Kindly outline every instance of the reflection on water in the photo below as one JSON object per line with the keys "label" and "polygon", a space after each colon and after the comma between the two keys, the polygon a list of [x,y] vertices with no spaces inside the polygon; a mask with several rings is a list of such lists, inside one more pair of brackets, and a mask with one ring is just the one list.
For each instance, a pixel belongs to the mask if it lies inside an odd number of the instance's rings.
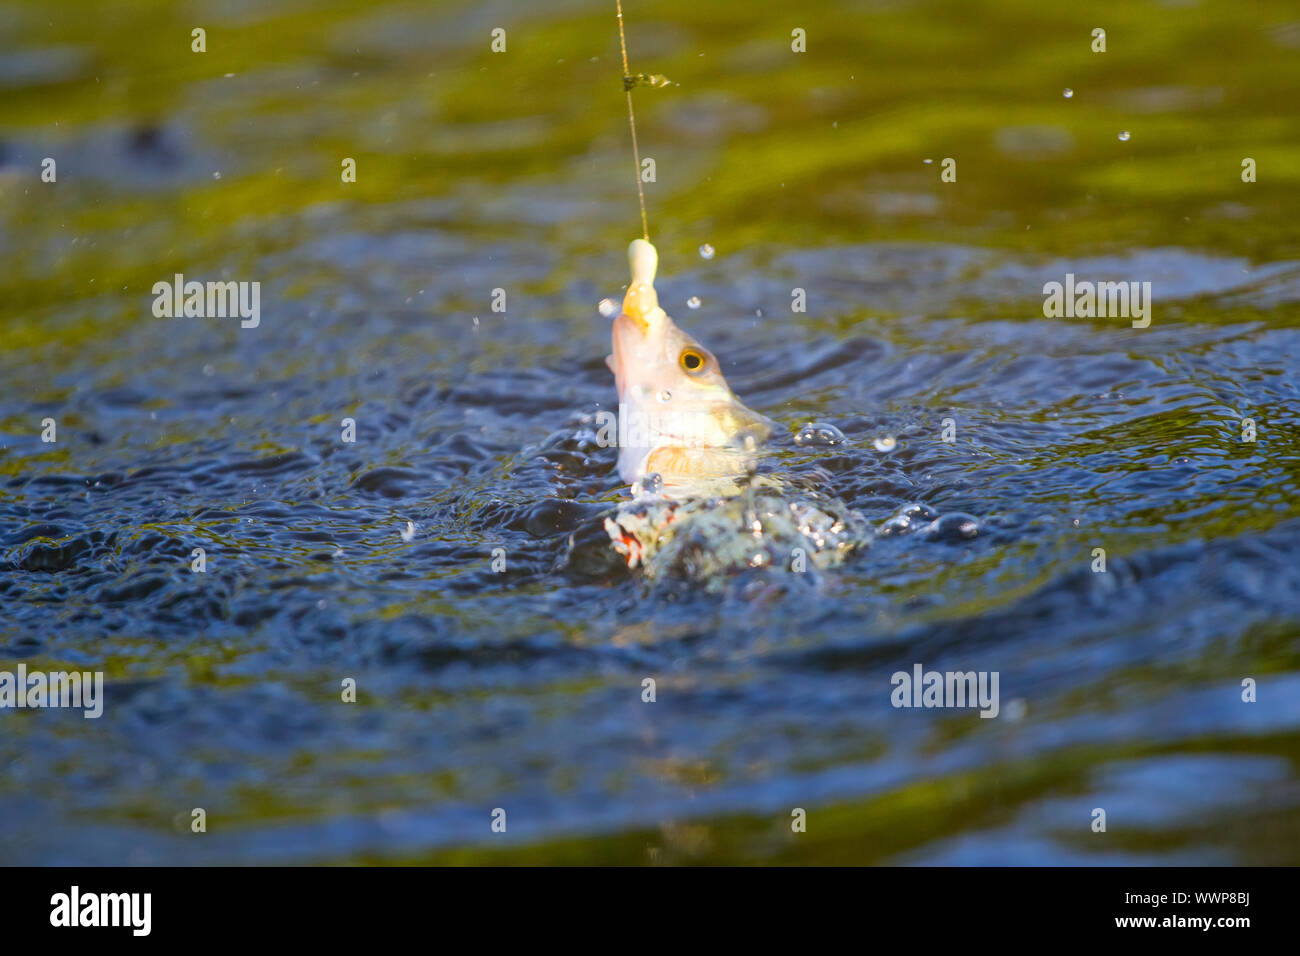
{"label": "reflection on water", "polygon": [[[1297,863],[1300,736],[1300,332],[1296,121],[1298,16],[1280,0],[1243,19],[1232,4],[1098,4],[1084,14],[1029,3],[753,4],[737,9],[648,0],[628,8],[632,65],[681,85],[637,92],[642,150],[658,162],[647,196],[668,310],[718,354],[738,395],[785,426],[765,467],[858,510],[879,532],[844,566],[810,578],[755,569],[717,590],[646,585],[611,556],[601,522],[624,492],[584,421],[613,402],[603,297],[617,298],[637,223],[612,11],[603,4],[201,4],[209,52],[189,52],[189,16],[139,5],[20,4],[0,10],[0,329],[0,668],[104,670],[108,700],[100,721],[60,711],[0,711],[0,860],[25,863],[374,861],[1103,863]],[[892,708],[890,676],[917,663],[937,671],[998,671],[1002,713]],[[1043,283],[1081,279],[1152,282],[1153,321],[1043,318]],[[152,317],[152,285],[178,274],[201,281],[261,282],[261,321]],[[978,534],[915,533],[898,515],[970,516]],[[845,441],[795,441],[809,421],[836,426]],[[808,833],[790,833],[791,808],[809,810]],[[1108,52],[1089,50],[1096,24],[1108,24]],[[190,809],[202,806],[209,833],[189,834]],[[507,835],[489,832],[494,807],[508,810]],[[508,29],[508,52],[489,51],[493,27]],[[808,53],[790,52],[792,27],[807,30]],[[339,181],[343,158],[356,159],[357,182]],[[357,703],[340,702],[343,679],[357,680]],[[1107,834],[1090,830],[1095,807],[1107,809]]]}

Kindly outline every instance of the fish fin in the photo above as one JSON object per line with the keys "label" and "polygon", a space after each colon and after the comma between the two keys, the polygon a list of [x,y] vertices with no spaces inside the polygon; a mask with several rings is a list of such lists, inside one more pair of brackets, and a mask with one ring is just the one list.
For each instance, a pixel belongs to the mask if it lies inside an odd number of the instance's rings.
{"label": "fish fin", "polygon": [[605,356],[605,363],[611,372],[616,372],[614,361],[614,356],[612,354]]}
{"label": "fish fin", "polygon": [[700,481],[731,484],[731,480],[744,474],[747,469],[747,456],[732,448],[700,448],[677,446],[660,446],[648,455],[644,465],[644,474],[657,473],[663,480],[665,487],[701,487]]}

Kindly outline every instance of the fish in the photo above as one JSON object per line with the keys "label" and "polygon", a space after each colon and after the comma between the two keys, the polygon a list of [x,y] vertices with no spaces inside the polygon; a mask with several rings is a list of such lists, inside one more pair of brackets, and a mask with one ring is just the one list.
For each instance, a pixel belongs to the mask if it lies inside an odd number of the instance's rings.
{"label": "fish", "polygon": [[742,403],[728,385],[716,356],[674,322],[660,305],[654,285],[658,264],[658,252],[648,240],[639,238],[629,243],[628,254],[631,277],[619,314],[613,320],[611,336],[612,351],[605,361],[613,373],[619,405],[619,439],[618,471],[623,481],[634,487],[656,474],[665,496],[718,491],[719,484],[735,483],[752,470],[757,448],[771,436],[776,423]]}
{"label": "fish", "polygon": [[[815,474],[799,476],[757,471],[759,448],[776,434],[777,423],[746,406],[729,387],[716,356],[674,322],[660,305],[654,285],[659,253],[647,239],[635,239],[628,248],[631,279],[611,332],[612,353],[605,360],[614,376],[619,403],[617,471],[631,487],[631,497],[570,535],[564,564],[580,574],[599,573],[604,561],[618,561],[653,587],[683,582],[716,593],[758,571],[785,588],[801,581],[817,587],[821,573],[839,567],[880,538],[915,532],[927,540],[966,541],[980,532],[977,520],[961,513],[941,515],[922,503],[909,503],[877,528],[862,512],[826,493]],[[809,422],[799,434],[829,429],[843,441],[845,436],[829,426]]]}
{"label": "fish", "polygon": [[660,305],[654,285],[659,253],[647,239],[635,239],[628,247],[631,280],[611,332],[612,353],[605,359],[614,376],[619,405],[618,473],[631,488],[632,498],[603,519],[603,529],[618,558],[649,581],[690,580],[710,591],[721,587],[738,571],[776,566],[811,572],[838,564],[870,535],[859,516],[833,501],[806,494],[788,497],[780,477],[757,474],[757,458],[764,443],[773,436],[777,423],[745,405],[729,387],[716,355],[676,324]]}
{"label": "fish", "polygon": [[603,519],[603,529],[617,558],[651,584],[686,580],[711,592],[720,591],[736,574],[757,569],[795,571],[802,580],[815,583],[819,574],[843,563],[851,554],[867,546],[874,535],[864,516],[834,499],[804,491],[791,494],[792,489],[755,483],[732,495],[713,497],[672,497],[644,494],[618,508],[615,514]]}

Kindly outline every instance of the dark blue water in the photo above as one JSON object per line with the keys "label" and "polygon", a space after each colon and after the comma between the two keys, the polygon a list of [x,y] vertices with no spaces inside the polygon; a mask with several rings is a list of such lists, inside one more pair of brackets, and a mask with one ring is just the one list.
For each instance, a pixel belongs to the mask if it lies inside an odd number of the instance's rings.
{"label": "dark blue water", "polygon": [[[52,78],[14,68],[0,77],[68,120],[57,130],[24,113],[6,131],[0,247],[13,261],[0,288],[0,668],[104,671],[106,713],[0,710],[0,861],[7,863],[269,863],[343,861],[1110,863],[1296,863],[1300,834],[1300,271],[1287,245],[1246,251],[1254,214],[1198,219],[1200,232],[1151,242],[1138,225],[1109,243],[1057,233],[1038,250],[1019,226],[1055,201],[985,192],[937,215],[917,205],[933,179],[841,177],[842,153],[831,149],[811,167],[789,152],[790,185],[832,220],[819,240],[786,198],[767,209],[733,204],[744,153],[725,163],[716,137],[783,136],[802,121],[781,96],[747,111],[742,87],[648,112],[646,139],[678,130],[680,158],[703,179],[714,160],[721,205],[693,213],[660,197],[661,301],[718,356],[736,393],[783,426],[763,467],[856,509],[875,527],[910,503],[975,518],[977,534],[878,536],[837,569],[813,577],[755,568],[707,588],[683,580],[653,587],[619,565],[601,523],[627,494],[584,421],[615,402],[598,299],[620,293],[633,226],[619,95],[596,110],[572,75],[569,112],[532,111],[535,83],[613,20],[582,9],[517,75],[470,77],[487,50],[434,63],[399,40],[426,16],[477,37],[466,12],[379,9],[321,39],[297,21],[269,25],[299,38],[280,58],[183,80],[148,122],[102,101],[103,116],[75,114],[95,70],[64,57]],[[1066,274],[1153,282],[1153,323],[1043,317],[1041,286]],[[174,274],[261,281],[262,322],[151,316],[151,284]],[[1001,714],[893,708],[890,676],[914,666],[1000,673]],[[833,189],[855,191],[875,232],[899,205],[898,236],[849,237]],[[790,437],[808,421],[835,424],[848,438],[838,447],[797,446]],[[356,193],[336,194],[337,152],[368,149]],[[66,170],[52,199],[28,169],[55,146]],[[664,23],[644,31],[646,53],[679,49]],[[523,100],[456,103],[494,81]],[[47,49],[53,38],[31,25],[17,48]],[[779,170],[754,175],[768,195],[781,191]],[[790,312],[791,288],[808,289],[808,313]],[[790,834],[794,807],[809,811],[808,833]],[[510,292],[504,315],[488,306],[496,287]],[[44,418],[57,419],[57,443],[40,441]],[[207,833],[190,832],[193,809],[207,811]],[[508,812],[507,833],[489,829],[495,807]],[[736,38],[735,71],[754,53]]]}

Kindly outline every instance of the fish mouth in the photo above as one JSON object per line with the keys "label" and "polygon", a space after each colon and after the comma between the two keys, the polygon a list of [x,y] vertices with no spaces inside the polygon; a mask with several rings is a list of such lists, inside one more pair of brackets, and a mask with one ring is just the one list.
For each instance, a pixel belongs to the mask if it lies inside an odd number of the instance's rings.
{"label": "fish mouth", "polygon": [[607,361],[615,376],[615,382],[621,401],[637,369],[643,366],[650,357],[648,353],[652,348],[651,324],[644,318],[624,313],[617,315],[612,325],[612,353]]}
{"label": "fish mouth", "polygon": [[612,331],[613,343],[616,349],[622,348],[626,349],[641,346],[650,338],[651,325],[647,318],[621,313],[614,320]]}
{"label": "fish mouth", "polygon": [[643,239],[637,239],[630,244],[628,252],[631,278],[623,303],[620,318],[626,318],[638,328],[643,336],[648,336],[653,326],[666,323],[667,317],[660,307],[654,285],[654,279],[658,261],[658,253],[649,242]]}
{"label": "fish mouth", "polygon": [[632,283],[626,292],[619,318],[627,319],[637,327],[643,335],[648,335],[655,326],[666,324],[668,318],[659,305],[657,295],[652,285],[640,283]]}

